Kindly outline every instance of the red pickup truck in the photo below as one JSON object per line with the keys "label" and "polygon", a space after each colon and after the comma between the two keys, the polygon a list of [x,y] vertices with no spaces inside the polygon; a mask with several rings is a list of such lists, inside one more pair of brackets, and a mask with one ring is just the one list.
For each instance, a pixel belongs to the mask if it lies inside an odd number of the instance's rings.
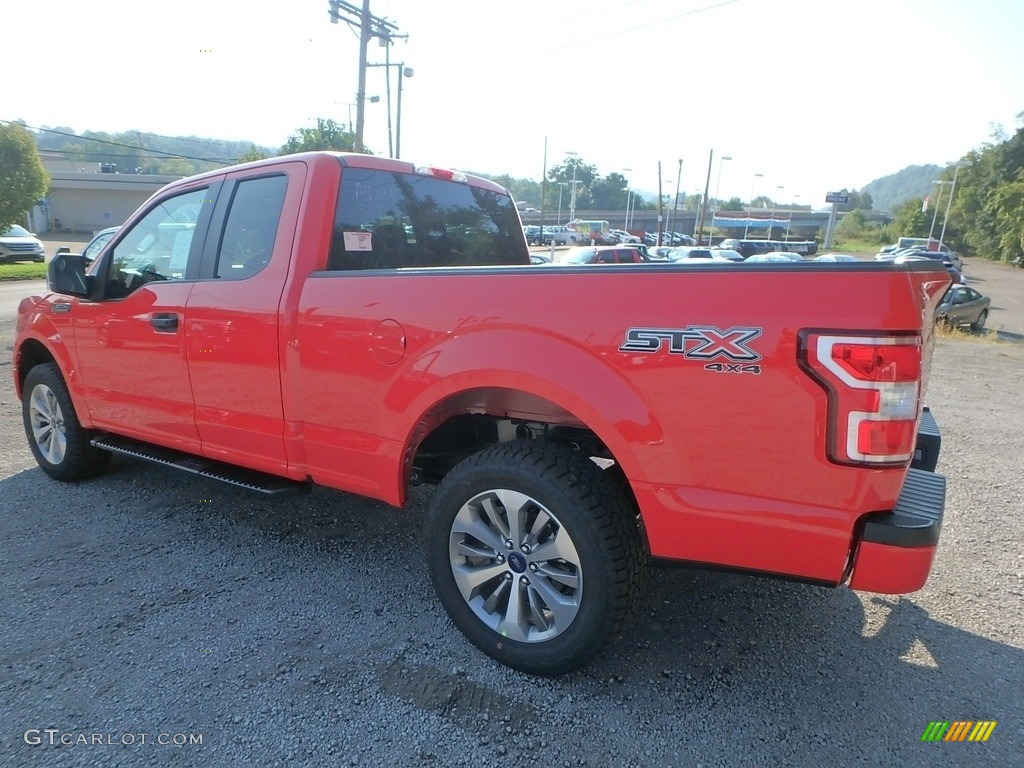
{"label": "red pickup truck", "polygon": [[552,675],[580,667],[617,634],[642,594],[642,571],[649,560],[680,562],[887,593],[921,589],[937,546],[946,482],[935,472],[940,434],[922,401],[931,356],[934,307],[950,280],[939,264],[706,265],[686,269],[655,263],[606,267],[532,268],[516,207],[504,189],[481,178],[359,154],[309,153],[266,160],[182,180],[161,190],[130,218],[94,260],[62,253],[49,264],[50,292],[21,302],[13,369],[30,449],[46,474],[67,482],[96,474],[115,451],[274,495],[300,493],[314,483],[403,505],[411,483],[438,483],[425,524],[426,561],[439,598],[457,627],[485,653],[522,671]]}

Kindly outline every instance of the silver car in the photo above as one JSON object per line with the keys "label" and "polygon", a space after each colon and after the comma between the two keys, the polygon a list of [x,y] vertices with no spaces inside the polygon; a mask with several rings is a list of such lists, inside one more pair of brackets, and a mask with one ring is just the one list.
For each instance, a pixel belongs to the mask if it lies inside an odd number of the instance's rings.
{"label": "silver car", "polygon": [[990,298],[981,294],[970,286],[954,284],[948,288],[936,310],[935,316],[937,322],[941,322],[949,326],[957,326],[968,325],[973,330],[982,330],[987,320],[991,302]]}
{"label": "silver car", "polygon": [[20,226],[14,225],[0,235],[0,262],[26,261],[41,262],[45,261],[45,250],[42,242],[37,239],[34,234]]}

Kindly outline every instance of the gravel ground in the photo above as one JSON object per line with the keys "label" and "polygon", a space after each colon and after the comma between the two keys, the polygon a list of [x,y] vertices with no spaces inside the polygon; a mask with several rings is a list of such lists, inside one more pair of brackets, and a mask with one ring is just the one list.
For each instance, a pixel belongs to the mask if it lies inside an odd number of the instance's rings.
{"label": "gravel ground", "polygon": [[[171,470],[118,459],[103,477],[69,487],[47,479],[31,460],[9,378],[13,323],[0,323],[0,591],[4,625],[0,654],[0,766],[424,766],[473,765],[613,766],[1024,765],[1024,497],[1020,480],[1024,445],[1024,344],[962,338],[938,341],[928,397],[944,434],[940,469],[950,478],[945,526],[932,578],[919,594],[896,598],[675,568],[652,570],[641,614],[621,638],[585,670],[559,679],[535,679],[503,668],[476,651],[452,628],[431,590],[421,552],[421,520],[429,490],[419,489],[405,510],[325,490],[284,502],[267,502],[211,481],[191,481]],[[922,730],[933,720],[997,720],[988,743],[921,743]]]}

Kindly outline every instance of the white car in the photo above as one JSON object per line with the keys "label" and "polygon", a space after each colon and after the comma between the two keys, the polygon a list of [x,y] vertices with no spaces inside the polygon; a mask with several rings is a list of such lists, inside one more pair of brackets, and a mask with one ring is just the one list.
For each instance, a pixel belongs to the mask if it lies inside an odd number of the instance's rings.
{"label": "white car", "polygon": [[611,229],[608,234],[615,236],[620,244],[637,244],[641,243],[641,238],[631,234],[627,231],[618,229]]}
{"label": "white car", "polygon": [[14,225],[0,235],[0,263],[5,262],[24,261],[45,262],[45,250],[41,241],[36,238],[34,234],[20,226]]}

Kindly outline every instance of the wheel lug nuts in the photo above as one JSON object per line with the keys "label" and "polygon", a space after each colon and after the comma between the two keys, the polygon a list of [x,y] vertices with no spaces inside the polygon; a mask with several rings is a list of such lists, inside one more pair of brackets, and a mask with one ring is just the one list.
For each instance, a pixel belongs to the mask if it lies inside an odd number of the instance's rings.
{"label": "wheel lug nuts", "polygon": [[524,576],[520,577],[520,582],[524,585],[529,586],[530,582],[528,578]]}
{"label": "wheel lug nuts", "polygon": [[532,548],[528,545],[523,545],[521,549],[524,554],[529,554]]}
{"label": "wheel lug nuts", "polygon": [[513,540],[509,539],[505,541],[505,545],[507,549],[514,549],[514,545]]}
{"label": "wheel lug nuts", "polygon": [[536,573],[538,570],[538,565],[535,563],[531,563],[529,567],[532,572]]}
{"label": "wheel lug nuts", "polygon": [[503,564],[506,560],[504,556],[499,554],[496,559],[499,564]]}

